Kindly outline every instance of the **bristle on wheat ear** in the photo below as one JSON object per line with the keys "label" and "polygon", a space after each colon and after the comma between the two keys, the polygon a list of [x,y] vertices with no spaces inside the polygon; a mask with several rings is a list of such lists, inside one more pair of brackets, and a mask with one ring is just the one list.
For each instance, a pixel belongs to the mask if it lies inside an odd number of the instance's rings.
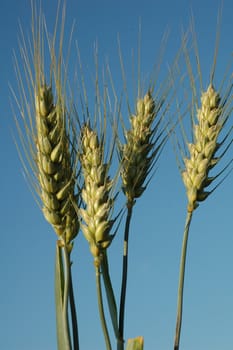
{"label": "bristle on wheat ear", "polygon": [[219,159],[214,157],[218,147],[217,139],[224,124],[219,120],[223,109],[220,105],[220,97],[212,85],[209,85],[207,91],[202,93],[201,100],[201,107],[197,112],[197,117],[198,123],[194,127],[193,133],[194,137],[194,143],[189,143],[188,146],[190,157],[188,158],[184,158],[185,168],[182,174],[182,177],[186,188],[188,200],[188,211],[191,212],[198,206],[198,202],[205,200],[209,194],[204,188],[210,184],[211,180],[208,176],[209,170],[216,165]]}
{"label": "bristle on wheat ear", "polygon": [[64,109],[60,104],[54,105],[53,96],[51,87],[44,85],[39,88],[35,97],[36,122],[37,130],[37,155],[36,160],[38,171],[38,176],[40,187],[40,195],[42,202],[44,215],[47,220],[53,227],[60,240],[66,245],[71,245],[71,242],[77,234],[79,229],[79,225],[78,218],[73,205],[75,197],[74,192],[75,183],[69,148],[69,141],[66,133]]}
{"label": "bristle on wheat ear", "polygon": [[91,252],[94,257],[96,262],[98,263],[101,252],[109,246],[112,240],[110,233],[114,221],[109,219],[113,204],[113,200],[109,195],[113,185],[113,182],[107,174],[108,170],[108,165],[103,162],[104,156],[104,150],[103,146],[99,141],[97,133],[88,125],[84,125],[82,130],[81,145],[82,150],[81,159],[81,163],[84,180],[84,187],[82,191],[82,198],[85,204],[85,209],[80,208],[80,214],[83,220],[81,227],[83,233],[89,244]]}

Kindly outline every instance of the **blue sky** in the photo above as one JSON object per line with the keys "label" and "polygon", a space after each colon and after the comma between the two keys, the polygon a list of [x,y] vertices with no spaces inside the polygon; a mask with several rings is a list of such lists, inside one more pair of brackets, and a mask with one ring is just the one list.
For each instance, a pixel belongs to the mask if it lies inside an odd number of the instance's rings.
{"label": "blue sky", "polygon": [[[15,350],[56,350],[54,299],[54,258],[56,237],[52,229],[45,220],[33,197],[23,176],[22,168],[12,136],[16,131],[10,102],[11,98],[9,84],[16,87],[13,59],[13,50],[18,48],[19,20],[26,34],[30,31],[31,9],[29,0],[0,0],[0,35],[1,51],[0,55],[1,79],[0,89],[1,113],[0,121],[1,189],[0,215],[1,219],[0,274],[0,349]],[[171,145],[168,143],[158,163],[158,169],[147,190],[135,207],[131,231],[129,271],[126,317],[126,338],[143,335],[145,339],[145,349],[171,350],[173,346],[176,315],[176,303],[180,252],[186,211],[186,197]],[[139,18],[142,24],[141,69],[143,76],[150,74],[165,30],[170,31],[161,68],[162,76],[180,48],[182,28],[187,29],[193,12],[203,72],[204,87],[208,85],[208,78],[214,51],[217,13],[221,5],[220,1],[195,0],[159,1],[67,0],[66,29],[68,34],[75,19],[74,39],[78,40],[84,67],[93,70],[93,42],[98,41],[100,61],[107,57],[117,86],[122,90],[117,42],[118,34],[126,67],[126,74],[131,80],[131,52],[137,50]],[[233,255],[233,207],[232,203],[233,191],[232,173],[221,186],[195,211],[191,227],[187,261],[183,323],[180,349],[191,350],[197,349],[204,350],[233,349],[233,281],[232,277]],[[80,332],[80,345],[83,350],[104,350],[104,342],[100,328],[95,291],[95,279],[92,259],[86,242],[80,232],[73,251],[74,277]],[[223,6],[220,43],[216,74],[216,81],[221,80],[232,53],[233,5],[232,0],[224,0]],[[121,228],[109,251],[113,283],[119,299],[119,287],[123,228]],[[52,31],[57,2],[40,0],[47,20],[48,28]],[[74,49],[71,55],[70,72],[77,57]],[[91,89],[92,85],[88,83],[86,87]]]}

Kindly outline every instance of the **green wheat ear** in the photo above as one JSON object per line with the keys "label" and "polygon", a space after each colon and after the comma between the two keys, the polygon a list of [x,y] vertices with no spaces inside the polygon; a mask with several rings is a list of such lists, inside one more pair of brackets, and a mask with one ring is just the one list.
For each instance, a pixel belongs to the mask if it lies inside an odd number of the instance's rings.
{"label": "green wheat ear", "polygon": [[[26,42],[23,32],[20,47],[20,58],[23,64],[19,63],[18,58],[15,59],[15,67],[18,84],[18,95],[14,94],[22,119],[15,118],[21,144],[18,148],[25,171],[28,177],[37,201],[42,209],[44,216],[54,229],[60,241],[71,249],[73,240],[79,232],[79,224],[77,215],[74,208],[74,204],[77,200],[75,190],[77,162],[74,147],[74,135],[71,136],[72,123],[66,103],[66,67],[62,70],[63,55],[62,51],[63,47],[64,13],[62,13],[62,20],[58,55],[55,50],[57,33],[57,26],[53,37],[50,41],[42,14],[37,15],[36,8],[33,7],[32,41]],[[48,78],[46,78],[44,53],[46,49],[49,51],[50,69]]]}
{"label": "green wheat ear", "polygon": [[216,157],[216,153],[220,147],[220,143],[217,142],[220,133],[224,125],[224,121],[220,119],[223,112],[223,107],[221,103],[220,95],[215,90],[211,83],[206,91],[203,92],[201,98],[201,106],[197,111],[197,124],[193,124],[193,143],[188,143],[189,154],[190,154],[189,158],[184,158],[185,169],[182,173],[182,177],[186,188],[188,201],[188,211],[192,211],[197,207],[199,202],[205,200],[211,192],[205,191],[205,188],[209,186],[214,179],[214,178],[209,177],[209,172],[219,161],[222,157]]}
{"label": "green wheat ear", "polygon": [[81,155],[80,155],[82,171],[84,180],[84,187],[82,191],[82,198],[86,208],[80,208],[80,214],[83,221],[81,224],[81,228],[89,244],[91,252],[96,260],[100,257],[102,251],[108,248],[111,243],[113,237],[110,233],[114,222],[111,218],[111,214],[113,207],[114,201],[111,195],[114,183],[115,182],[108,177],[109,164],[104,162],[104,144],[100,141],[96,130],[94,130],[87,124],[85,124],[82,129],[81,136]]}
{"label": "green wheat ear", "polygon": [[146,180],[159,156],[168,136],[164,136],[165,128],[160,128],[163,116],[158,117],[158,114],[161,108],[163,102],[161,100],[157,105],[154,100],[150,89],[143,98],[137,98],[136,113],[130,116],[130,124],[131,128],[127,131],[125,129],[125,143],[123,144],[119,142],[119,155],[121,166],[122,189],[127,199],[127,205],[132,206],[134,203],[135,199],[141,196],[146,188]]}
{"label": "green wheat ear", "polygon": [[135,198],[137,198],[141,196],[145,189],[143,186],[149,170],[151,161],[148,156],[152,148],[152,144],[150,141],[152,133],[152,122],[155,116],[155,104],[150,92],[148,92],[142,99],[138,99],[137,102],[136,114],[131,116],[130,119],[131,128],[125,135],[127,143],[123,144],[120,149],[120,155],[122,166],[121,174],[123,191],[129,202],[133,202]]}
{"label": "green wheat ear", "polygon": [[45,85],[40,87],[38,92],[36,93],[35,102],[37,134],[37,151],[36,162],[38,169],[38,178],[40,186],[40,195],[43,205],[42,209],[46,219],[53,227],[59,238],[66,245],[70,245],[72,241],[76,236],[79,230],[79,222],[73,204],[75,200],[75,185],[74,170],[72,165],[71,156],[69,148],[69,138],[66,131],[65,108],[62,104],[58,103],[54,106],[51,88]]}
{"label": "green wheat ear", "polygon": [[[197,87],[195,82],[194,75],[191,66],[191,60],[187,48],[184,46],[184,53],[189,72],[189,76],[191,85],[192,99],[191,107],[188,107],[191,117],[191,134],[192,132],[191,143],[188,139],[183,123],[182,118],[180,118],[180,125],[182,132],[182,142],[177,143],[183,163],[179,165],[180,170],[185,187],[188,201],[188,211],[191,212],[197,208],[200,202],[206,200],[209,195],[218,187],[225,177],[221,180],[213,187],[215,180],[227,170],[232,161],[232,157],[227,165],[220,170],[217,174],[213,175],[212,172],[220,162],[231,145],[233,141],[231,137],[233,127],[228,123],[232,110],[232,77],[227,81],[225,76],[223,80],[227,85],[225,92],[218,91],[214,86],[213,82],[216,60],[215,56],[209,85],[207,89],[203,91],[202,84],[201,70],[198,62],[198,68],[199,80],[201,91],[200,101],[198,101]],[[224,135],[221,134],[228,128]],[[182,143],[184,148],[179,145]],[[196,51],[196,57],[199,57]],[[208,188],[212,185],[212,189]]]}

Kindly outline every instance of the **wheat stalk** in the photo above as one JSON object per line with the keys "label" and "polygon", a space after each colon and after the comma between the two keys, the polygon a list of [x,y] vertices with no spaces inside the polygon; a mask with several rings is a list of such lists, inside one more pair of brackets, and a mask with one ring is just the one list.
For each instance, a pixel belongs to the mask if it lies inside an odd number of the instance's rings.
{"label": "wheat stalk", "polygon": [[[217,49],[216,44],[214,59],[208,88],[204,92],[202,86],[202,78],[199,55],[194,35],[194,48],[197,65],[197,69],[201,91],[200,106],[197,105],[198,94],[196,81],[193,71],[190,56],[185,43],[183,49],[189,75],[192,93],[192,101],[191,108],[188,109],[191,115],[192,137],[192,142],[189,142],[180,117],[180,121],[183,137],[183,142],[185,150],[184,151],[178,142],[178,146],[182,156],[183,166],[179,164],[183,181],[186,189],[187,199],[188,200],[187,211],[181,254],[178,291],[176,327],[174,345],[174,350],[178,350],[179,348],[182,320],[184,280],[185,274],[186,256],[189,232],[193,213],[201,201],[205,201],[210,194],[221,184],[225,177],[216,185],[211,190],[207,190],[219,176],[223,174],[232,162],[232,158],[225,167],[214,176],[210,175],[210,173],[224,156],[232,143],[232,139],[229,140],[232,130],[232,124],[226,134],[221,141],[219,139],[222,131],[227,124],[232,111],[232,98],[231,94],[232,86],[232,78],[231,76],[228,83],[225,76],[222,82],[227,84],[226,93],[222,94],[214,88],[213,82],[216,63]],[[220,153],[222,146],[226,148]]]}
{"label": "wheat stalk", "polygon": [[[233,141],[231,140],[222,154],[218,156],[216,154],[227,139],[230,134],[232,127],[222,142],[218,141],[221,132],[230,114],[229,106],[230,102],[227,97],[221,102],[220,94],[216,91],[211,83],[206,91],[201,94],[201,106],[197,110],[197,123],[193,125],[193,143],[187,143],[189,153],[189,157],[183,157],[185,168],[182,172],[182,177],[186,190],[188,202],[187,211],[187,216],[185,226],[180,265],[180,274],[178,292],[178,300],[177,317],[175,341],[174,349],[178,350],[179,346],[182,318],[183,290],[185,270],[186,255],[189,231],[193,212],[198,206],[200,201],[204,201],[215,189],[219,184],[210,191],[205,190],[219,176],[209,176],[209,172],[216,166]],[[226,170],[227,165],[219,174]]]}
{"label": "wheat stalk", "polygon": [[[125,144],[119,143],[119,155],[121,167],[120,171],[122,182],[122,189],[126,197],[127,214],[125,226],[122,278],[119,320],[119,328],[120,338],[118,341],[118,349],[122,350],[124,346],[124,319],[127,281],[128,265],[128,244],[130,225],[133,207],[137,199],[142,195],[146,188],[149,180],[145,183],[147,178],[158,158],[167,139],[167,135],[163,136],[166,127],[160,127],[165,113],[164,111],[160,117],[158,115],[166,98],[160,99],[155,103],[150,88],[143,98],[138,98],[136,105],[136,114],[130,116],[130,130],[125,130]],[[157,117],[157,121],[154,124]]]}
{"label": "wheat stalk", "polygon": [[[105,277],[106,275],[106,250],[111,243],[113,236],[110,232],[115,221],[111,219],[111,216],[114,200],[111,196],[113,188],[114,182],[108,175],[110,163],[104,163],[104,140],[100,141],[96,130],[93,130],[88,123],[83,126],[81,133],[81,153],[80,157],[81,165],[84,181],[84,186],[82,190],[82,197],[85,207],[78,210],[82,219],[81,226],[83,233],[89,244],[90,250],[94,258],[95,267],[98,302],[100,316],[107,349],[111,350],[111,345],[106,322],[104,313],[100,277],[100,267],[102,267],[102,271]],[[112,293],[112,286],[111,289],[111,298],[115,299]]]}
{"label": "wheat stalk", "polygon": [[[115,335],[118,339],[118,328],[117,307],[113,287],[111,281],[108,260],[108,249],[118,229],[111,233],[114,224],[118,216],[113,219],[113,212],[117,194],[115,190],[118,182],[119,174],[118,168],[111,179],[109,175],[113,160],[116,136],[116,115],[118,111],[119,105],[111,76],[109,65],[106,70],[107,75],[103,74],[103,81],[99,79],[98,48],[96,45],[94,55],[95,59],[95,76],[94,83],[95,99],[93,111],[91,108],[90,102],[86,87],[80,53],[78,52],[79,63],[81,82],[81,102],[79,107],[84,118],[83,123],[79,123],[80,130],[79,145],[79,155],[81,166],[81,172],[83,183],[81,192],[82,204],[82,208],[77,208],[80,218],[81,228],[86,239],[93,257],[96,277],[96,283],[97,295],[100,319],[107,349],[111,349],[111,345],[106,322],[103,304],[101,283],[103,280],[110,315]],[[112,126],[112,139],[108,138],[109,126]],[[109,120],[112,125],[108,124]]]}
{"label": "wheat stalk", "polygon": [[[36,7],[32,7],[32,41],[26,42],[22,31],[20,51],[22,62],[20,65],[16,58],[16,72],[19,90],[19,96],[16,100],[22,119],[22,123],[16,118],[17,126],[24,155],[20,150],[20,155],[27,175],[33,187],[34,192],[38,195],[37,199],[46,219],[53,227],[58,237],[56,252],[56,270],[55,277],[57,332],[58,348],[64,350],[71,350],[71,344],[68,311],[68,302],[71,307],[71,319],[73,327],[73,341],[74,349],[78,350],[78,333],[75,306],[73,295],[70,256],[73,245],[73,241],[79,231],[79,222],[77,214],[74,208],[74,203],[78,200],[75,191],[77,166],[71,130],[71,122],[66,103],[66,66],[62,72],[63,55],[62,57],[65,8],[63,8],[58,55],[55,51],[60,9],[58,8],[55,29],[52,39],[50,40],[42,13],[37,14]],[[44,54],[46,41],[49,52],[50,64],[50,75],[47,80]],[[45,83],[48,79],[50,84]],[[45,34],[47,38],[45,42]]]}

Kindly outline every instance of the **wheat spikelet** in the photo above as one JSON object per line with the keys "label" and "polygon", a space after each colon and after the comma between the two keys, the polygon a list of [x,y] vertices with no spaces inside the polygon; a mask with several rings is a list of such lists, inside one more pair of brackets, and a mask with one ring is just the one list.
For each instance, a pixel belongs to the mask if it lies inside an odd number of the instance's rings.
{"label": "wheat spikelet", "polygon": [[150,155],[153,145],[151,138],[153,134],[152,123],[155,117],[155,104],[150,92],[150,90],[142,99],[138,99],[137,104],[136,115],[130,116],[131,129],[126,132],[126,144],[120,146],[120,155],[122,166],[121,173],[123,190],[129,203],[133,203],[134,199],[140,197],[145,189],[144,184],[146,178],[150,170],[153,159]]}
{"label": "wheat spikelet", "polygon": [[197,116],[198,124],[194,125],[194,143],[189,143],[188,146],[190,157],[188,158],[184,158],[185,168],[182,174],[183,181],[186,187],[188,200],[188,211],[193,211],[197,206],[199,201],[205,200],[210,192],[205,192],[205,187],[210,184],[211,180],[208,176],[209,170],[215,166],[219,159],[215,158],[215,154],[218,149],[217,139],[222,128],[223,124],[220,118],[222,112],[222,108],[220,105],[220,97],[212,85],[209,85],[207,91],[203,92],[201,98],[201,107],[197,112]]}
{"label": "wheat spikelet", "polygon": [[75,183],[69,148],[69,140],[66,133],[64,109],[61,103],[54,104],[52,91],[50,87],[44,85],[39,88],[35,98],[37,137],[36,147],[37,145],[37,154],[36,161],[38,169],[38,178],[40,186],[40,195],[43,205],[42,209],[45,217],[52,226],[62,242],[66,245],[70,244],[77,234],[79,229],[79,222],[73,204],[75,199],[74,190]]}
{"label": "wheat spikelet", "polygon": [[85,209],[81,208],[79,209],[81,217],[85,223],[81,223],[81,228],[85,237],[89,243],[91,252],[95,258],[97,263],[99,257],[101,256],[101,251],[107,248],[110,244],[112,240],[110,233],[114,220],[109,220],[113,204],[113,200],[109,195],[113,185],[113,181],[107,176],[109,165],[103,162],[104,156],[104,148],[102,143],[100,143],[96,131],[92,130],[89,125],[84,125],[81,135],[81,141],[82,153],[80,157],[84,181],[84,187],[82,191],[82,198],[85,204]]}

